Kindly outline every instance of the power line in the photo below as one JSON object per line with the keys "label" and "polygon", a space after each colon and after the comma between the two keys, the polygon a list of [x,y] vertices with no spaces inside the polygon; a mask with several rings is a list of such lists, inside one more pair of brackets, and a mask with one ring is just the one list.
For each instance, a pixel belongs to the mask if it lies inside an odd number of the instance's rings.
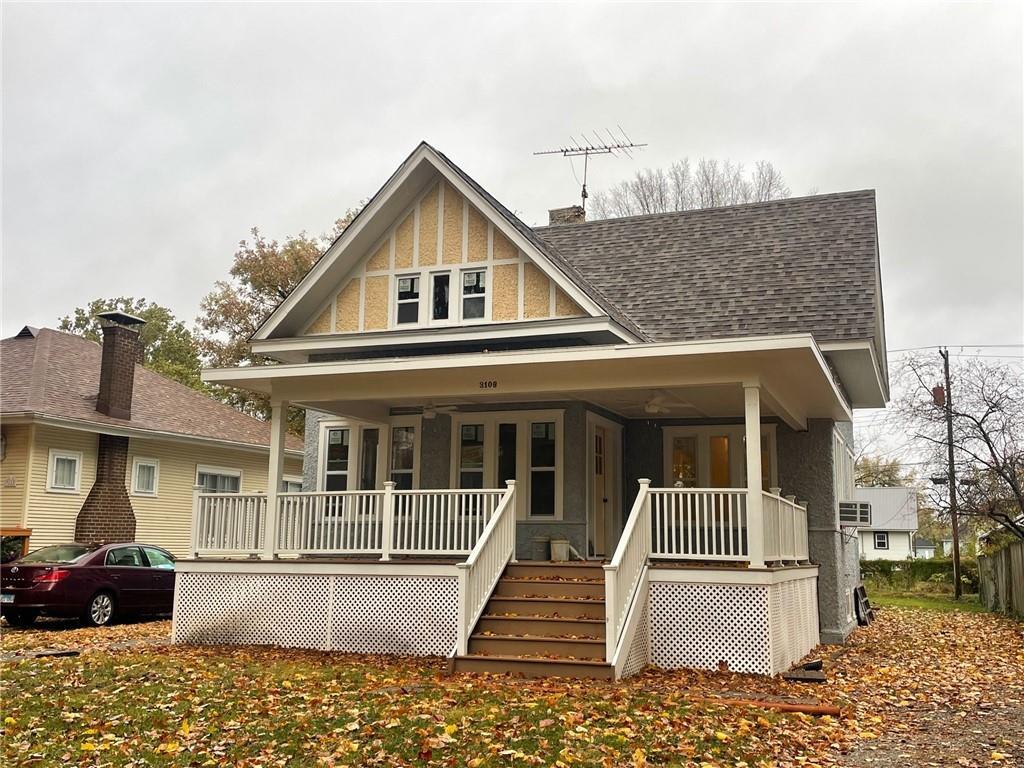
{"label": "power line", "polygon": [[[998,343],[996,344],[956,344],[948,345],[956,349],[975,348],[1023,348],[1024,344],[1015,344]],[[947,345],[928,345],[923,346],[895,349],[887,349],[886,353],[894,353],[935,349],[943,348]]]}

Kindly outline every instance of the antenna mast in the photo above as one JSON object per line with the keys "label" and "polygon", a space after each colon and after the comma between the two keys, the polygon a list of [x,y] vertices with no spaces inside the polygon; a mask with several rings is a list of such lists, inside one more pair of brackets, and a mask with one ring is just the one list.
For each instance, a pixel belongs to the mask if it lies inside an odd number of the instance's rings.
{"label": "antenna mast", "polygon": [[536,152],[534,156],[559,154],[569,158],[579,156],[584,156],[584,170],[581,193],[581,200],[584,211],[588,197],[587,186],[587,179],[589,160],[590,155],[612,154],[616,156],[620,153],[632,158],[631,150],[646,147],[647,143],[635,143],[631,141],[621,126],[617,126],[622,137],[616,137],[611,131],[605,130],[608,140],[604,141],[600,132],[594,131],[595,140],[581,132],[582,142],[570,135],[570,144],[558,148]]}

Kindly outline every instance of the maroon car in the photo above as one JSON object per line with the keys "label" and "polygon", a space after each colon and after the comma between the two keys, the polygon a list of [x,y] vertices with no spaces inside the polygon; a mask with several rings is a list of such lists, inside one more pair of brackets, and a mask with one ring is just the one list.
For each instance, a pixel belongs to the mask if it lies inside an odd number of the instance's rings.
{"label": "maroon car", "polygon": [[161,548],[137,543],[123,543],[98,546],[75,543],[45,547],[0,567],[0,613],[13,626],[28,626],[40,615],[59,617],[79,617],[90,626],[108,625],[116,616],[128,614],[150,614],[167,613],[172,610],[175,574],[173,556]]}

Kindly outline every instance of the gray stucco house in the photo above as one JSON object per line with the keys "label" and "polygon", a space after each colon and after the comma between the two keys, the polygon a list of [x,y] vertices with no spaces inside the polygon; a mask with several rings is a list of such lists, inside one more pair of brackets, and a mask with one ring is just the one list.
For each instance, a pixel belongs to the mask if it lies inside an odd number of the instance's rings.
{"label": "gray stucco house", "polygon": [[[439,151],[425,143],[416,148],[251,340],[252,349],[279,365],[206,371],[205,380],[270,395],[279,445],[289,404],[307,408],[303,490],[231,498],[197,494],[193,560],[182,564],[174,635],[178,642],[269,642],[355,651],[450,654],[456,669],[619,677],[649,664],[780,672],[819,642],[842,642],[854,627],[853,590],[859,580],[857,539],[839,526],[838,502],[853,499],[853,409],[885,406],[888,388],[874,192],[860,191],[695,211],[588,222],[579,207],[553,210],[550,226],[530,228]],[[234,628],[223,617],[269,611],[274,617]],[[549,539],[556,558],[568,553],[572,563],[532,562]]]}

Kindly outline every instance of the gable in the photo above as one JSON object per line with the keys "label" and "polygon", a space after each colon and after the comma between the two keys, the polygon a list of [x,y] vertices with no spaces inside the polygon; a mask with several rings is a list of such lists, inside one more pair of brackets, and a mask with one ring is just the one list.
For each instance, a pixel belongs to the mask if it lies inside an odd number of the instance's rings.
{"label": "gable", "polygon": [[448,181],[437,175],[405,210],[392,220],[382,237],[365,250],[344,277],[329,287],[327,300],[315,310],[301,335],[372,332],[585,317],[591,316],[550,277],[546,269],[503,234],[500,227]]}

